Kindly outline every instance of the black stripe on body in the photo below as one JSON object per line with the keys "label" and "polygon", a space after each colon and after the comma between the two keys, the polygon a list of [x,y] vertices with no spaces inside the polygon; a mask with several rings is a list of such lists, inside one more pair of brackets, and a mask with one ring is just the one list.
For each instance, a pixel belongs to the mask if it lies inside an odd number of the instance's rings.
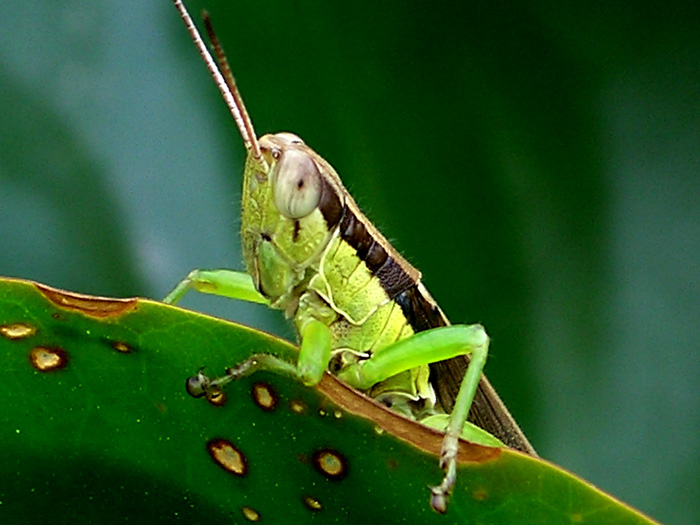
{"label": "black stripe on body", "polygon": [[394,299],[401,308],[404,315],[415,332],[423,331],[428,329],[447,325],[445,318],[437,305],[431,300],[427,298],[421,293],[417,284],[405,290],[395,297]]}
{"label": "black stripe on body", "polygon": [[299,238],[300,228],[301,228],[300,221],[295,219],[294,223],[293,236],[292,240],[294,241],[292,242],[297,242]]}
{"label": "black stripe on body", "polygon": [[416,285],[415,281],[387,251],[351,209],[346,206],[340,226],[340,237],[356,250],[359,259],[365,262],[368,268],[378,279],[389,298],[393,298],[410,287]]}
{"label": "black stripe on body", "polygon": [[333,229],[342,219],[346,209],[337,193],[326,180],[322,177],[322,189],[318,207],[322,214],[327,224],[329,230]]}
{"label": "black stripe on body", "polygon": [[375,240],[370,246],[365,261],[369,270],[376,274],[381,267],[390,259],[385,249]]}

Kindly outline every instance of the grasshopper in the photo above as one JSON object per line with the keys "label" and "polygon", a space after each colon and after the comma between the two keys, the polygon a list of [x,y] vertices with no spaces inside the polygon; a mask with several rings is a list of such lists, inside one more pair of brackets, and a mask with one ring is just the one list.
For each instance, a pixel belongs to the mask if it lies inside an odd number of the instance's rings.
{"label": "grasshopper", "polygon": [[333,167],[299,138],[289,131],[257,137],[207,13],[203,18],[219,65],[214,61],[181,0],[173,0],[191,36],[219,88],[240,131],[247,152],[243,180],[241,234],[246,273],[227,270],[193,270],[163,301],[174,304],[190,289],[269,305],[293,320],[301,345],[296,364],[271,355],[257,354],[231,368],[221,378],[211,379],[200,371],[187,382],[188,392],[196,397],[216,395],[225,384],[261,368],[289,375],[309,386],[317,385],[327,370],[370,397],[408,417],[445,432],[439,463],[445,474],[440,484],[431,488],[431,507],[444,514],[456,480],[456,459],[459,437],[488,446],[509,446],[534,455],[536,453],[482,372],[488,352],[489,339],[482,325],[451,325],[421,281],[421,274],[401,256],[363,214],[343,186]]}

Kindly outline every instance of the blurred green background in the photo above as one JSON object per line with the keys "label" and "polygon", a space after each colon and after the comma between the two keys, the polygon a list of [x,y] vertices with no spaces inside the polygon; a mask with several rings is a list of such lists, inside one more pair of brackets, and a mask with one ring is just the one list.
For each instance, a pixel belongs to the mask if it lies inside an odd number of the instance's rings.
{"label": "blurred green background", "polygon": [[[473,2],[434,3],[374,2],[205,1],[188,3],[195,15],[203,7],[210,9],[258,132],[294,131],[333,164],[365,212],[424,275],[424,281],[453,322],[483,322],[493,339],[488,375],[540,453],[666,523],[700,523],[700,173],[700,4],[608,1],[603,5],[521,2],[506,6]],[[237,234],[243,147],[232,122],[170,1],[27,1],[0,5],[0,273],[94,294],[161,298],[193,267],[242,267]],[[279,313],[210,297],[189,297],[183,305],[289,335]]]}

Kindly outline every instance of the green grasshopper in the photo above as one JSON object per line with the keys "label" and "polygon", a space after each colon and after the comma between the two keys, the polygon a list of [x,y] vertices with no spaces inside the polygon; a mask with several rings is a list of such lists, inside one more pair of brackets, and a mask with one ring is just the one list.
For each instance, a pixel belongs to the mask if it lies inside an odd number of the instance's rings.
{"label": "green grasshopper", "polygon": [[446,474],[440,484],[432,488],[431,507],[444,514],[456,480],[456,459],[459,437],[488,446],[509,446],[534,455],[532,447],[482,372],[487,356],[489,339],[481,325],[451,325],[421,282],[421,274],[400,256],[362,213],[330,164],[292,133],[284,132],[257,137],[206,12],[203,18],[220,67],[215,63],[181,0],[173,0],[238,125],[247,153],[242,191],[242,247],[247,273],[224,270],[193,270],[163,301],[175,304],[189,289],[265,304],[282,311],[293,320],[301,343],[297,363],[290,363],[272,355],[257,354],[227,370],[225,376],[212,380],[200,371],[188,381],[188,392],[195,396],[215,396],[225,384],[261,368],[289,375],[309,386],[317,385],[327,370],[370,397],[408,417],[445,432],[439,464]]}

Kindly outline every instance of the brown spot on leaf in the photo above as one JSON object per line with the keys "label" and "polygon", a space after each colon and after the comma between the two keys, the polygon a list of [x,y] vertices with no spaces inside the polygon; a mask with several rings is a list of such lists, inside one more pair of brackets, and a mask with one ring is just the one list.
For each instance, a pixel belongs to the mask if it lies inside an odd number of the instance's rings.
{"label": "brown spot on leaf", "polygon": [[64,349],[57,348],[53,348],[38,346],[31,350],[29,356],[32,366],[37,370],[41,372],[48,372],[64,368],[68,362],[68,356]]}
{"label": "brown spot on leaf", "polygon": [[259,522],[261,518],[259,513],[253,509],[249,507],[243,506],[241,510],[245,518],[252,522]]}
{"label": "brown spot on leaf", "polygon": [[248,468],[247,460],[243,453],[236,448],[230,441],[221,438],[217,438],[207,442],[207,450],[215,463],[225,470],[239,476],[246,476]]}
{"label": "brown spot on leaf", "polygon": [[277,395],[270,385],[262,382],[258,382],[252,385],[251,392],[255,404],[257,405],[262,409],[266,411],[271,411],[275,409],[277,405],[278,397]]}
{"label": "brown spot on leaf", "polygon": [[213,387],[208,391],[206,393],[206,398],[209,403],[214,406],[220,407],[225,405],[227,398],[225,391],[221,388],[217,387]]}
{"label": "brown spot on leaf", "polygon": [[308,495],[303,497],[303,503],[309,510],[317,512],[323,509],[323,507],[320,501]]}
{"label": "brown spot on leaf", "polygon": [[28,338],[35,334],[37,330],[35,327],[21,322],[0,326],[0,334],[10,340],[16,340]]}
{"label": "brown spot on leaf", "polygon": [[336,451],[329,449],[322,449],[317,451],[313,455],[313,463],[319,472],[329,479],[336,480],[344,478],[347,474],[348,467],[347,462],[343,455]]}
{"label": "brown spot on leaf", "polygon": [[137,305],[137,299],[117,299],[80,294],[68,292],[40,284],[35,284],[38,290],[49,300],[59,307],[79,312],[90,317],[101,318],[118,317],[136,309]]}

